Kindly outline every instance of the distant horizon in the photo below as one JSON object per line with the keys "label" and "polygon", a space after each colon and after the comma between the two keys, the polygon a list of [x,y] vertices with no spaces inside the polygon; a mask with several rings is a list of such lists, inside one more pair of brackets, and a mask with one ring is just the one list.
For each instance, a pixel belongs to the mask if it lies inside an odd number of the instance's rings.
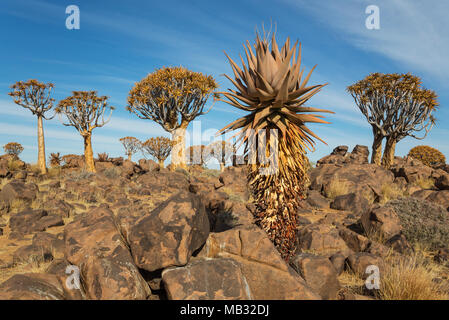
{"label": "distant horizon", "polygon": [[[240,64],[239,54],[244,54],[243,44],[248,40],[253,43],[255,29],[270,28],[271,20],[280,46],[288,36],[293,42],[300,39],[306,73],[317,63],[309,84],[329,83],[307,105],[332,110],[335,114],[325,115],[325,119],[333,124],[311,124],[311,129],[328,144],[316,141],[316,152],[306,154],[314,162],[329,154],[339,145],[347,145],[349,153],[357,144],[367,146],[371,154],[372,129],[345,88],[372,72],[393,73],[411,73],[422,78],[424,87],[434,90],[438,94],[440,107],[435,113],[437,124],[423,141],[408,137],[398,143],[395,156],[406,156],[411,148],[420,145],[428,145],[439,150],[449,159],[449,123],[444,121],[449,115],[448,103],[449,45],[449,22],[443,14],[449,11],[449,2],[436,1],[430,6],[417,1],[364,1],[350,0],[339,2],[325,0],[318,3],[302,0],[259,1],[249,0],[223,3],[198,0],[190,3],[169,0],[162,3],[109,1],[107,6],[101,3],[83,0],[70,2],[51,0],[5,0],[2,4],[0,27],[5,31],[1,37],[3,49],[0,53],[2,74],[0,78],[0,148],[10,142],[18,142],[25,147],[20,159],[29,163],[37,163],[37,120],[29,111],[15,104],[7,95],[13,82],[31,79],[55,83],[54,96],[56,103],[76,90],[95,90],[100,95],[110,96],[109,103],[116,107],[110,123],[93,131],[93,155],[105,152],[112,157],[125,157],[119,138],[132,135],[141,140],[159,136],[171,136],[153,121],[140,119],[125,110],[127,96],[134,83],[162,66],[184,66],[192,70],[212,75],[224,91],[234,86],[221,74],[233,75],[223,51]],[[51,153],[83,155],[83,139],[73,127],[64,127],[58,117],[44,123],[47,162]],[[208,114],[196,118],[201,124],[202,131],[220,129],[245,113],[223,102],[217,102]],[[376,4],[380,9],[380,30],[370,30],[365,27],[365,7]],[[65,25],[67,6],[73,4],[79,6],[81,16],[80,30],[68,30]],[[206,105],[206,111],[212,104],[211,98]],[[211,162],[213,168],[218,168],[218,162]],[[191,133],[193,129],[192,123],[187,129]],[[203,140],[202,145],[212,140]]]}

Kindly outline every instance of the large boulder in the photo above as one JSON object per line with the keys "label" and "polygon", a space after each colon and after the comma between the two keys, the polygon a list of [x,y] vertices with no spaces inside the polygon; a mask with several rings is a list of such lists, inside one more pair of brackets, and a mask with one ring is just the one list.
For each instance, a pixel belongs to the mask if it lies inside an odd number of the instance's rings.
{"label": "large boulder", "polygon": [[13,180],[5,185],[0,192],[0,202],[10,203],[14,200],[20,200],[26,203],[30,204],[37,196],[38,188],[34,183],[25,184],[25,182],[21,180]]}
{"label": "large boulder", "polygon": [[338,229],[334,226],[330,224],[318,223],[313,223],[302,228],[298,233],[298,248],[303,251],[312,251],[318,254],[329,256],[338,252],[339,252],[346,256],[352,252],[343,239],[340,237]]}
{"label": "large boulder", "polygon": [[296,299],[300,300],[309,299],[320,299],[320,296],[312,291],[302,278],[290,267],[284,261],[264,231],[255,226],[241,226],[223,232],[215,233],[211,233],[206,243],[198,255],[200,257],[212,259],[225,258],[230,258],[236,261],[240,266],[243,275],[246,280],[251,298],[257,300],[273,299],[275,300]]}
{"label": "large boulder", "polygon": [[402,230],[401,222],[395,211],[390,207],[382,207],[378,205],[370,210],[365,211],[362,215],[360,220],[362,225],[366,232],[376,234],[376,233],[382,236],[386,239],[389,239],[394,236],[400,233]]}
{"label": "large boulder", "polygon": [[189,186],[189,182],[187,178],[183,173],[175,171],[161,170],[163,171],[154,171],[148,172],[139,176],[136,180],[137,183],[148,188],[152,191],[156,192],[160,192],[163,190],[171,189],[175,189],[188,190]]}
{"label": "large boulder", "polygon": [[439,191],[436,191],[432,193],[427,197],[426,196],[426,200],[430,202],[435,203],[442,206],[448,210],[449,212],[449,190],[443,190]]}
{"label": "large boulder", "polygon": [[303,277],[308,285],[324,299],[328,300],[337,298],[338,291],[342,288],[338,280],[336,271],[329,258],[308,254],[299,254],[294,257],[290,263],[295,270]]}
{"label": "large boulder", "polygon": [[128,242],[135,262],[138,267],[149,271],[153,271],[173,266],[182,266],[188,263],[192,254],[204,244],[209,234],[210,227],[205,207],[201,200],[198,196],[186,191],[181,191],[164,202],[153,211],[146,214],[135,222],[128,235]]}
{"label": "large boulder", "polygon": [[61,283],[57,276],[49,274],[26,273],[28,274],[16,274],[0,285],[0,300],[64,300],[64,291]]}
{"label": "large boulder", "polygon": [[392,184],[394,180],[394,176],[392,172],[374,164],[347,164],[343,166],[341,165],[324,164],[309,171],[309,175],[311,184],[310,187],[312,190],[316,190],[320,192],[328,193],[333,186],[340,184],[345,186],[346,192],[340,195],[351,193],[357,193],[365,197],[371,196],[375,198],[380,197],[382,193],[382,187],[388,184]]}
{"label": "large boulder", "polygon": [[11,215],[9,222],[11,231],[15,231],[24,234],[28,234],[34,232],[40,231],[44,231],[49,228],[57,226],[61,226],[65,224],[60,216],[56,215],[48,215],[47,210],[38,209],[36,210],[28,209]]}
{"label": "large boulder", "polygon": [[183,267],[167,268],[162,273],[162,277],[168,298],[174,300],[245,300],[252,299],[251,293],[248,287],[246,278],[243,274],[240,266],[235,260],[228,258],[218,258],[216,259],[200,259],[192,261],[188,265]]}
{"label": "large boulder", "polygon": [[71,223],[65,227],[64,234],[66,249],[66,259],[72,264],[79,267],[87,297],[91,299],[111,300],[146,299],[151,293],[150,288],[140,274],[138,268],[134,265],[133,260],[128,248],[116,226],[114,215],[108,208],[100,207],[79,216]]}
{"label": "large boulder", "polygon": [[333,201],[330,206],[332,209],[350,211],[357,216],[363,215],[364,212],[369,209],[370,204],[368,200],[359,193],[349,193],[349,194],[338,196]]}

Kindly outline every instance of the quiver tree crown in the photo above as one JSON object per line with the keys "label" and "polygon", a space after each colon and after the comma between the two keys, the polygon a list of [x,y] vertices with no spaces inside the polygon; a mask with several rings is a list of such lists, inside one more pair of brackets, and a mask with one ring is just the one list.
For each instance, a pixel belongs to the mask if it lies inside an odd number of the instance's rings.
{"label": "quiver tree crown", "polygon": [[[264,165],[257,160],[251,162],[248,180],[254,195],[256,223],[266,231],[285,259],[291,257],[295,250],[298,201],[304,198],[305,186],[307,181],[306,166],[303,156],[307,149],[313,150],[314,142],[313,138],[320,140],[305,124],[309,122],[318,123],[328,123],[314,112],[332,112],[327,110],[304,106],[306,102],[327,84],[313,85],[309,86],[308,82],[315,67],[306,75],[301,67],[301,47],[297,42],[292,46],[288,37],[283,47],[279,50],[274,33],[270,42],[268,37],[260,38],[258,34],[253,48],[248,41],[245,48],[246,62],[241,57],[242,69],[227,55],[233,71],[233,77],[226,75],[235,87],[227,92],[221,92],[224,98],[219,99],[241,110],[248,111],[247,115],[231,123],[219,131],[223,134],[238,129],[237,142],[244,143],[246,154],[253,150],[261,150],[267,154],[277,151],[278,159],[275,172],[264,176],[260,170]],[[271,130],[277,133],[274,139],[270,139]],[[259,141],[260,136],[266,137],[265,142]],[[254,160],[254,156],[247,158]]]}
{"label": "quiver tree crown", "polygon": [[212,76],[207,76],[198,72],[194,72],[182,67],[164,67],[153,72],[136,84],[129,93],[127,110],[135,114],[140,118],[153,120],[159,124],[167,131],[171,133],[174,143],[172,153],[172,168],[181,167],[185,167],[186,158],[185,151],[185,131],[189,123],[197,117],[206,113],[204,110],[205,105],[210,95],[214,95],[214,99],[219,96],[213,92],[218,86]]}
{"label": "quiver tree crown", "polygon": [[5,153],[11,155],[15,157],[18,157],[20,153],[24,150],[23,146],[19,143],[15,142],[10,142],[3,146]]}

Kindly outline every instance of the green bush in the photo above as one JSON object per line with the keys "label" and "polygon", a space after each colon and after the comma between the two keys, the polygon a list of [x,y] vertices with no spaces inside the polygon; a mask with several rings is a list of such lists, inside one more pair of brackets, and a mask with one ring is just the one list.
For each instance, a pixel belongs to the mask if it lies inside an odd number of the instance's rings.
{"label": "green bush", "polygon": [[415,198],[402,198],[388,202],[385,206],[393,208],[400,219],[403,230],[403,234],[410,243],[434,250],[449,246],[449,215],[445,208],[439,205],[434,204],[427,201]]}

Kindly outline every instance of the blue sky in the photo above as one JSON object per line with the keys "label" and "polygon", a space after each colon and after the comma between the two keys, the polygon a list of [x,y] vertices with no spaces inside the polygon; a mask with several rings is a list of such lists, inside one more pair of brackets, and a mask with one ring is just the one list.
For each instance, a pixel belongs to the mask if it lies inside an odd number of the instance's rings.
{"label": "blue sky", "polygon": [[[312,129],[329,144],[317,143],[315,152],[308,155],[314,161],[329,153],[338,145],[347,145],[351,148],[357,144],[372,145],[371,129],[344,88],[372,72],[410,72],[421,77],[425,86],[436,91],[439,96],[440,109],[434,114],[439,121],[425,140],[404,139],[397,145],[396,155],[405,155],[412,146],[424,144],[439,148],[449,159],[449,125],[445,120],[449,115],[448,103],[449,45],[449,21],[446,16],[449,11],[449,2],[444,0],[397,0],[391,1],[333,0],[270,0],[209,1],[195,0],[136,1],[62,0],[2,0],[0,10],[0,146],[12,141],[21,143],[25,148],[21,156],[27,162],[35,162],[37,158],[36,120],[29,111],[15,105],[7,94],[12,83],[33,78],[55,84],[54,98],[58,101],[71,94],[71,90],[97,90],[99,94],[109,96],[110,104],[116,107],[111,122],[102,128],[95,129],[93,139],[94,153],[107,152],[112,156],[124,155],[119,138],[130,135],[142,139],[162,135],[169,136],[159,125],[149,120],[142,120],[125,111],[127,95],[134,83],[161,66],[181,66],[213,75],[223,91],[231,87],[222,73],[232,74],[224,54],[225,50],[233,59],[243,52],[243,43],[248,39],[253,41],[256,27],[276,25],[278,43],[283,43],[287,36],[302,43],[302,60],[308,71],[314,64],[318,65],[310,80],[310,84],[330,83],[310,101],[308,105],[333,110],[337,114],[326,116],[332,125],[311,125]],[[64,127],[59,118],[44,122],[47,155],[54,152],[83,154],[83,140],[73,127]],[[207,134],[223,127],[244,113],[224,103],[216,103],[208,114],[198,118],[205,140]],[[77,5],[81,11],[80,30],[69,30],[64,26],[67,15],[64,11],[68,5]],[[365,7],[376,4],[380,9],[380,30],[368,30],[365,26]]]}

